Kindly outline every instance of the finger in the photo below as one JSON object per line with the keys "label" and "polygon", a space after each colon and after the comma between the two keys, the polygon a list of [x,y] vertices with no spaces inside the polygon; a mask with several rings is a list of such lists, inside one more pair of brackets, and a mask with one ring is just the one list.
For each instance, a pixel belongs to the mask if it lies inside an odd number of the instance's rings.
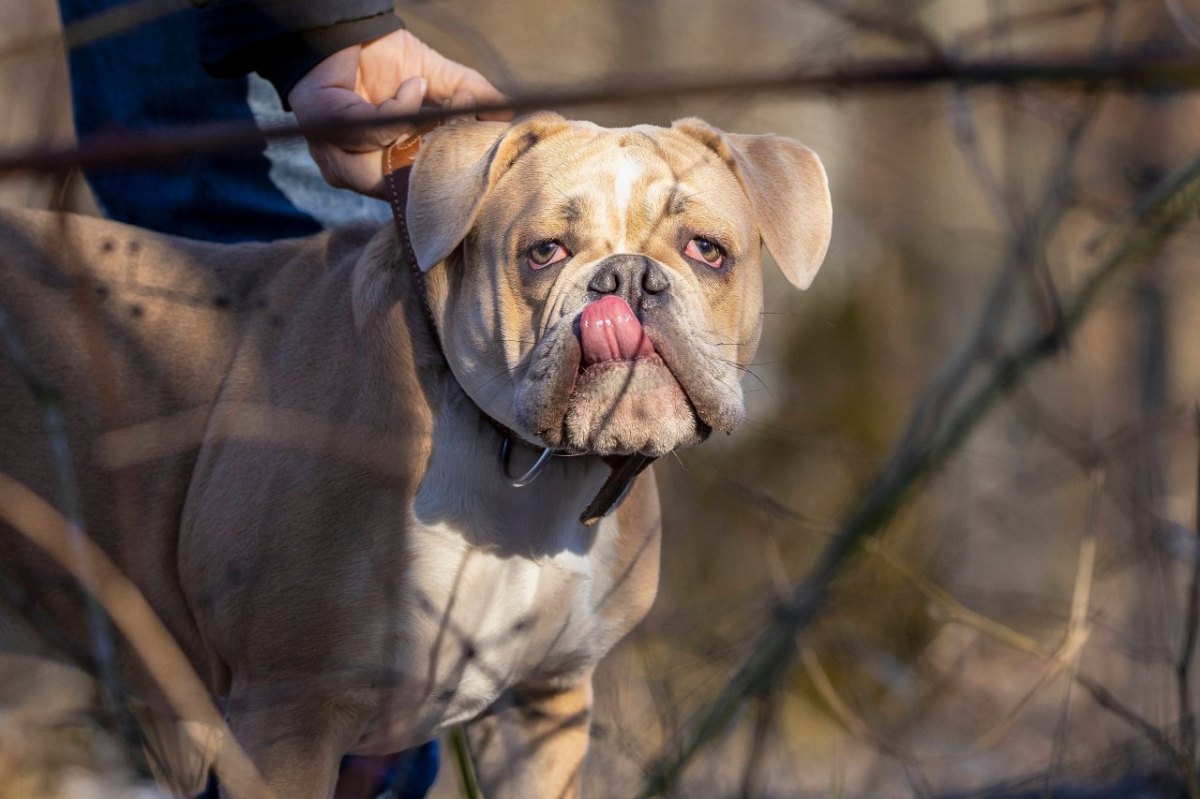
{"label": "finger", "polygon": [[460,109],[471,108],[478,104],[474,95],[469,91],[460,89],[455,91],[448,104],[449,108],[457,110]]}
{"label": "finger", "polygon": [[409,123],[371,124],[387,117],[412,113],[418,110],[427,85],[423,78],[417,77],[401,84],[394,97],[377,106],[365,100],[352,91],[335,87],[325,87],[302,94],[293,93],[292,99],[293,109],[302,124],[334,128],[324,131],[322,139],[348,151],[361,152],[377,150],[411,133],[412,127]]}
{"label": "finger", "polygon": [[381,157],[377,151],[367,152],[348,152],[328,143],[310,144],[310,152],[320,168],[322,176],[331,186],[355,191],[370,196],[385,198]]}
{"label": "finger", "polygon": [[400,103],[408,113],[419,109],[428,91],[428,80],[423,76],[414,76],[401,83],[392,99],[384,101],[388,103]]}
{"label": "finger", "polygon": [[[445,58],[436,53],[431,53],[423,72],[430,79],[428,98],[436,102],[442,103],[452,101],[457,92],[467,92],[474,96],[475,105],[501,105],[509,102],[509,98],[497,89],[480,72]],[[477,117],[481,119],[491,119],[506,120],[512,117],[512,111],[504,110],[479,113]]]}
{"label": "finger", "polygon": [[[417,76],[404,81],[397,90],[393,97],[379,104],[378,113],[383,117],[417,113],[421,108],[429,86],[425,77]],[[410,123],[399,123],[377,129],[382,133],[378,140],[385,146],[412,134],[415,126]]]}
{"label": "finger", "polygon": [[[461,93],[465,93],[470,96],[472,105],[502,105],[510,102],[510,98],[498,90],[480,74],[472,70],[464,81],[455,92],[456,96]],[[513,111],[508,109],[481,112],[476,115],[478,119],[493,121],[507,121],[513,117]]]}
{"label": "finger", "polygon": [[[401,122],[386,124],[379,123],[388,116],[406,113],[408,109],[397,106],[390,102],[380,107],[365,102],[338,107],[321,116],[319,120],[327,134],[319,141],[350,152],[363,152],[378,151],[392,142],[409,134],[413,128],[410,124]],[[332,131],[327,129],[332,125]]]}
{"label": "finger", "polygon": [[[333,139],[309,141],[310,150],[326,181],[337,188],[345,188],[373,196],[383,197],[383,177],[380,150],[397,140],[411,134],[414,128],[409,122],[360,128]],[[404,82],[393,97],[377,107],[356,97],[358,101],[329,95],[324,99],[330,104],[321,111],[326,121],[368,122],[399,114],[411,113],[419,108],[428,84],[423,78],[417,77]]]}

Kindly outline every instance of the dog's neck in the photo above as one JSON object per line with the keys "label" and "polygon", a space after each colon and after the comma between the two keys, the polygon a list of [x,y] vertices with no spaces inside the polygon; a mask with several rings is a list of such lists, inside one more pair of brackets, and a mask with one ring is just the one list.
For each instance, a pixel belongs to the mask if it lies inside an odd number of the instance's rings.
{"label": "dog's neck", "polygon": [[[448,372],[442,374],[436,412],[432,420],[430,457],[413,506],[414,519],[424,527],[456,531],[472,544],[504,556],[551,557],[566,551],[581,555],[591,548],[597,527],[579,525],[579,510],[604,486],[610,471],[598,456],[554,457],[535,481],[521,489],[513,487],[498,461],[503,435],[491,425]],[[512,473],[526,471],[538,456],[538,451],[522,444],[511,452]]]}

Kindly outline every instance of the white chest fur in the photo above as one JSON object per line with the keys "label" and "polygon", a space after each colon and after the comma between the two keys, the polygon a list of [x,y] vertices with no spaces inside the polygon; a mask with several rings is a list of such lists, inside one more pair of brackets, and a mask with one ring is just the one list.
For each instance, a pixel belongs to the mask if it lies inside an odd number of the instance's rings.
{"label": "white chest fur", "polygon": [[[408,667],[424,673],[424,704],[439,718],[439,726],[465,720],[486,709],[505,689],[524,681],[572,676],[596,662],[613,642],[614,635],[606,627],[598,606],[612,582],[598,553],[569,547],[534,557],[472,544],[462,532],[442,524],[418,528],[414,537],[411,578],[408,582],[406,633],[412,643]],[[602,526],[591,548],[602,548]]]}
{"label": "white chest fur", "polygon": [[[455,435],[436,433],[431,461],[412,508],[405,569],[392,630],[397,646],[393,667],[401,677],[400,690],[363,742],[364,748],[392,751],[478,715],[516,684],[570,679],[596,663],[623,632],[603,611],[618,578],[615,515],[587,528],[577,518],[607,478],[608,468],[592,458],[554,458],[536,482],[519,490],[503,477],[497,455],[499,435],[475,421]],[[514,473],[525,469],[534,452],[519,446],[513,465]]]}

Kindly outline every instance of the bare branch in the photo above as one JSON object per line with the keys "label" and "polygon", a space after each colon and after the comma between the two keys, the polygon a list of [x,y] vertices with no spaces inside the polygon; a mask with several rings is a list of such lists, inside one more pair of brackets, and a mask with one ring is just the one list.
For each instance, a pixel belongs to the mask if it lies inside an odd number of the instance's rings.
{"label": "bare branch", "polygon": [[481,794],[467,742],[467,737],[462,726],[458,725],[451,730],[450,737],[452,754],[458,777],[462,796],[466,799],[480,799]]}
{"label": "bare branch", "polygon": [[[1010,32],[1019,30],[1042,29],[1051,24],[1073,22],[1085,16],[1100,11],[1111,11],[1115,5],[1114,0],[1082,0],[1078,2],[1055,7],[1043,8],[1017,15],[1010,16],[1005,22],[1005,28]],[[955,46],[962,49],[972,47],[987,41],[993,33],[993,23],[988,23],[961,33],[955,40]]]}
{"label": "bare branch", "polygon": [[1084,674],[1078,674],[1074,680],[1088,692],[1098,705],[1124,721],[1151,741],[1159,751],[1173,753],[1171,760],[1177,766],[1183,767],[1184,765],[1173,743],[1163,731],[1134,712],[1122,702],[1103,685]]}
{"label": "bare branch", "polygon": [[1200,27],[1178,0],[1162,0],[1176,26],[1185,39],[1194,47],[1200,48]]}
{"label": "bare branch", "polygon": [[948,99],[952,129],[968,166],[973,172],[994,216],[999,220],[1013,223],[1013,217],[998,179],[985,158],[979,139],[973,111],[965,91],[960,88],[950,93]]}
{"label": "bare branch", "polygon": [[[991,371],[939,426],[909,445],[896,449],[858,504],[823,551],[809,577],[793,590],[791,597],[750,648],[751,653],[717,697],[701,713],[685,741],[663,753],[648,777],[641,796],[659,795],[672,787],[697,752],[726,729],[746,698],[776,682],[795,655],[797,637],[814,621],[834,580],[864,541],[879,534],[915,490],[959,447],[993,405],[1027,377],[1031,369],[1052,354],[1058,352],[1091,311],[1103,291],[1117,274],[1155,254],[1174,230],[1190,217],[1200,203],[1200,156],[1159,183],[1140,202],[1145,210],[1123,225],[1121,242],[1092,270],[1063,312],[1061,324],[1056,329],[1030,331],[1017,345],[995,359]],[[1081,676],[1080,681],[1106,708],[1121,704],[1099,686],[1085,682]]]}
{"label": "bare branch", "polygon": [[[105,611],[126,638],[181,718],[195,720],[218,732],[220,740],[216,755],[216,768],[223,783],[241,795],[265,795],[265,789],[255,767],[240,748],[186,657],[140,591],[90,539],[74,537],[71,522],[28,488],[4,474],[0,474],[0,518],[42,549],[79,582]],[[210,744],[201,733],[188,729],[195,746],[203,750]],[[75,550],[82,550],[90,567],[82,569]]]}
{"label": "bare branch", "polygon": [[811,5],[815,5],[849,25],[863,31],[884,36],[906,45],[913,46],[925,51],[926,55],[932,58],[939,58],[943,56],[943,48],[934,35],[925,26],[894,14],[882,14],[851,6],[839,0],[806,0]]}
{"label": "bare branch", "polygon": [[[1197,771],[1196,754],[1196,732],[1195,709],[1192,704],[1190,687],[1197,635],[1197,627],[1200,623],[1200,544],[1192,549],[1192,565],[1183,632],[1184,636],[1176,672],[1179,699],[1181,735],[1181,747],[1187,766],[1185,772],[1189,787],[1189,795],[1193,797],[1200,796],[1200,776]],[[1198,453],[1197,466],[1196,516],[1193,542],[1200,542],[1200,453]],[[1197,404],[1195,415],[1197,441],[1200,445],[1200,404]]]}
{"label": "bare branch", "polygon": [[769,696],[759,698],[756,704],[752,740],[741,780],[740,799],[753,799],[761,793],[762,764],[778,704]]}
{"label": "bare branch", "polygon": [[525,90],[508,102],[453,109],[433,108],[361,122],[335,120],[304,126],[289,124],[260,129],[253,121],[230,121],[143,131],[113,131],[88,138],[76,147],[56,148],[37,147],[0,153],[0,175],[62,171],[73,168],[104,169],[167,163],[192,154],[260,147],[265,141],[303,136],[317,140],[345,134],[348,129],[409,124],[419,125],[437,120],[503,110],[526,111],[620,103],[656,102],[668,97],[743,95],[749,92],[775,92],[819,95],[918,89],[934,85],[1034,87],[1123,91],[1152,90],[1194,90],[1200,87],[1200,59],[1130,58],[1096,59],[1088,58],[956,61],[923,61],[880,59],[819,70],[804,66],[789,70],[733,76],[665,77],[658,80],[623,80],[608,85]]}
{"label": "bare branch", "polygon": [[[13,324],[5,311],[0,307],[0,351],[32,395],[41,412],[54,470],[56,499],[59,509],[66,521],[75,569],[86,576],[86,582],[94,582],[93,565],[89,556],[79,491],[71,458],[61,394],[55,387],[44,381],[31,364]],[[111,628],[103,609],[93,596],[85,593],[85,610],[93,664],[104,695],[106,708],[115,721],[121,736],[129,745],[131,755],[140,752],[138,729],[126,706],[124,692],[118,672],[116,649]]]}

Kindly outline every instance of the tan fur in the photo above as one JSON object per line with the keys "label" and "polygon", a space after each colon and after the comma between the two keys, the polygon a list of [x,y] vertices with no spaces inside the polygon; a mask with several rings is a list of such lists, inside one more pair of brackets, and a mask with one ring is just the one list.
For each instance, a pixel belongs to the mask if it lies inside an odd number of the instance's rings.
{"label": "tan fur", "polygon": [[[657,581],[660,525],[654,475],[646,471],[617,511],[590,528],[577,519],[609,474],[598,453],[662,453],[737,425],[743,412],[737,377],[757,345],[761,310],[760,238],[798,285],[810,281],[828,240],[828,200],[820,164],[789,140],[729,138],[698,123],[611,131],[543,114],[521,122],[451,125],[430,136],[414,169],[408,213],[413,242],[427,282],[424,298],[398,257],[395,231],[352,229],[298,241],[224,247],[162,237],[109,222],[18,212],[0,212],[0,307],[21,339],[36,380],[61,391],[87,532],[120,564],[161,615],[213,695],[225,702],[231,728],[277,797],[329,797],[341,755],[394,753],[467,721],[487,797],[572,796],[579,792],[596,662],[648,611]],[[656,357],[577,375],[579,345],[573,330],[597,266],[616,252],[636,253],[669,274],[670,290],[644,306]],[[0,367],[0,470],[53,500],[55,475],[39,409],[16,371]],[[79,594],[41,554],[0,525],[3,576],[30,587],[36,602],[75,640],[86,640]],[[545,444],[589,454],[555,459],[533,485],[514,490],[496,463],[501,437],[480,408],[534,446],[516,445],[511,468],[521,472]],[[693,235],[721,236],[733,267],[722,272],[686,262],[680,248]],[[538,237],[570,239],[573,258],[533,275],[521,250]],[[122,650],[154,712],[169,719],[172,711]],[[425,320],[424,302],[432,308],[437,338]]]}

